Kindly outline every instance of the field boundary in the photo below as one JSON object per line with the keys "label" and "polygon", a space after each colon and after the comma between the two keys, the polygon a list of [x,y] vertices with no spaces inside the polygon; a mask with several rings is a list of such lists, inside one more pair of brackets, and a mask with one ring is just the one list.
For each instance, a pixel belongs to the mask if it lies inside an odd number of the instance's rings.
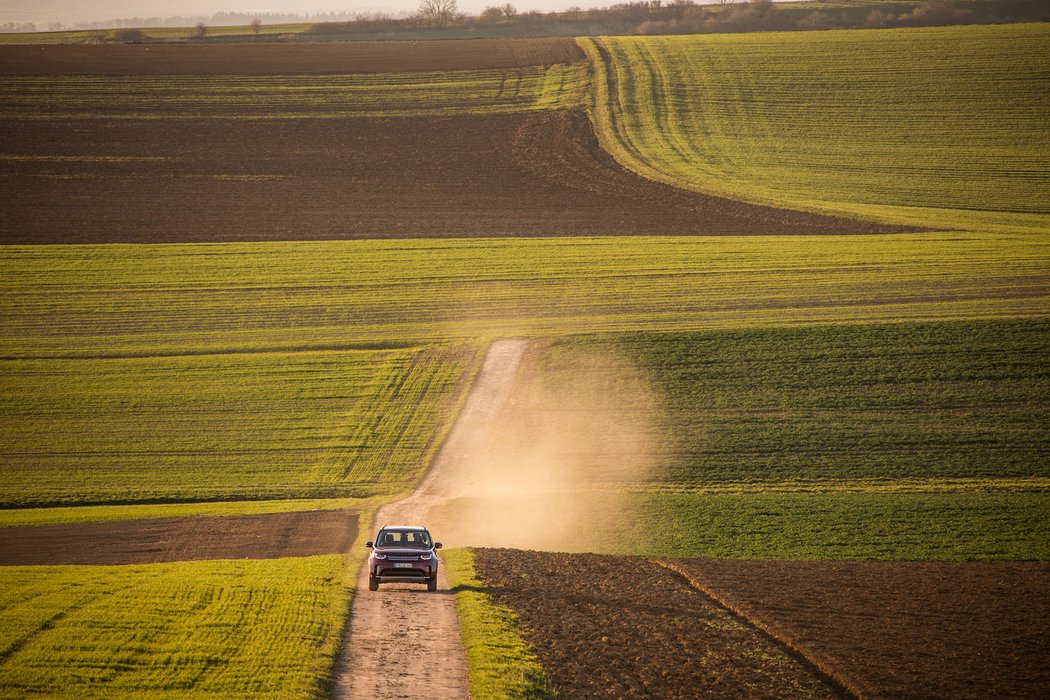
{"label": "field boundary", "polygon": [[649,559],[650,562],[665,569],[682,578],[688,586],[710,599],[742,622],[754,628],[805,666],[812,672],[826,682],[845,698],[860,700],[864,695],[857,685],[843,674],[830,663],[808,650],[795,639],[782,633],[758,618],[748,614],[746,610],[734,600],[719,594],[672,561],[665,559]]}

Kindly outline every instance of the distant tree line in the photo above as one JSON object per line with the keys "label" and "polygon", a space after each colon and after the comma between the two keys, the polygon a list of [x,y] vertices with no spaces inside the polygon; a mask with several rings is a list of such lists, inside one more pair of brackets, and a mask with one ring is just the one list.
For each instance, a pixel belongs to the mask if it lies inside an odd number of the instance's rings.
{"label": "distant tree line", "polygon": [[[950,24],[1050,21],[1050,0],[890,0],[875,7],[864,3],[844,7],[834,2],[775,3],[771,0],[714,0],[716,4],[699,4],[693,0],[641,0],[588,9],[575,7],[553,12],[519,12],[512,2],[489,4],[477,17],[459,13],[456,0],[422,0],[415,14],[324,12],[312,14],[221,12],[209,17],[137,17],[64,26],[60,23],[50,23],[46,30],[160,27],[195,27],[190,36],[203,39],[200,26],[250,26],[257,35],[264,24],[311,23],[306,34],[360,38],[560,36],[710,33],[945,25]],[[35,32],[43,29],[32,23],[8,23],[0,26],[0,32]],[[149,37],[130,35],[120,39],[114,35],[101,35],[100,40],[141,41]]]}
{"label": "distant tree line", "polygon": [[771,0],[719,1],[715,4],[700,5],[693,0],[642,0],[589,9],[576,7],[554,12],[518,12],[512,3],[489,5],[477,17],[458,13],[456,0],[421,0],[418,12],[414,16],[396,17],[378,13],[338,22],[316,23],[306,30],[311,34],[390,38],[414,36],[545,36],[712,33],[938,25],[1030,21],[1050,21],[1050,3],[1045,0],[906,0],[885,3],[873,9],[871,5],[836,7],[834,2],[775,3]]}

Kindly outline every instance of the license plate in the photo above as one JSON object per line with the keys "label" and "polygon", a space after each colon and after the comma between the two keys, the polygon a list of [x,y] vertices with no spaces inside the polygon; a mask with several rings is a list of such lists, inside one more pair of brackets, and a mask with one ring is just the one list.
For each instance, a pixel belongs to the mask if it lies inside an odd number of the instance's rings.
{"label": "license plate", "polygon": [[393,568],[412,568],[412,564],[410,563],[395,563]]}

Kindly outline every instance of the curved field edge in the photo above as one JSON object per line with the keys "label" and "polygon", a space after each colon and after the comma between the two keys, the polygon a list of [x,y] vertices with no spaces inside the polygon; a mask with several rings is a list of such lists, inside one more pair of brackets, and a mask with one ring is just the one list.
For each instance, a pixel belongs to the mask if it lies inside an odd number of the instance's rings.
{"label": "curved field edge", "polygon": [[1050,225],[1043,192],[1050,182],[1047,148],[1048,77],[1036,58],[1050,49],[1050,24],[887,30],[865,30],[689,37],[624,37],[576,40],[595,65],[591,118],[602,147],[627,169],[665,184],[757,203],[888,223],[948,229],[1045,232]]}
{"label": "curved field edge", "polygon": [[475,573],[473,552],[469,549],[450,549],[442,554],[451,589],[455,594],[468,671],[468,678],[471,697],[497,700],[527,698],[551,698],[555,695],[544,672],[530,646],[521,636],[514,613],[510,609],[495,603]]}

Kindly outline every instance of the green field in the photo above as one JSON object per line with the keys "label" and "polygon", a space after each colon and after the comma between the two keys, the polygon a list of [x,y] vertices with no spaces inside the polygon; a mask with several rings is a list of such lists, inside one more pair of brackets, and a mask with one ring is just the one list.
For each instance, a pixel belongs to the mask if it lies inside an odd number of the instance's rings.
{"label": "green field", "polygon": [[891,30],[856,30],[770,34],[582,39],[578,40],[598,66],[593,117],[602,144],[627,168],[663,182],[762,203],[941,229],[1046,232],[1050,227],[1046,193],[1050,188],[1050,76],[1043,57],[1050,53],[1050,24]]}
{"label": "green field", "polygon": [[[968,234],[816,238],[613,239],[273,243],[216,245],[7,247],[0,261],[0,340],[3,501],[8,505],[150,501],[357,497],[395,493],[407,487],[425,466],[476,365],[485,338],[593,332],[659,331],[972,318],[1040,318],[1048,311],[1047,246],[1036,237]],[[895,338],[861,328],[855,342],[891,348]],[[854,428],[844,423],[838,433],[799,436],[802,440],[840,439]],[[803,376],[792,401],[809,401]],[[727,366],[732,366],[732,337],[721,350]],[[1031,348],[1046,340],[1018,330]],[[763,342],[774,346],[793,336],[772,336]],[[733,429],[752,430],[758,417]],[[969,343],[965,333],[944,341]],[[864,469],[842,477],[870,476]]]}
{"label": "green field", "polygon": [[31,76],[5,77],[0,83],[0,119],[177,119],[181,118],[268,119],[427,116],[507,113],[581,106],[589,74],[585,63],[515,68],[432,72],[258,76],[231,75],[211,76]]}
{"label": "green field", "polygon": [[0,694],[4,697],[134,698],[179,697],[323,697],[329,672],[345,620],[349,595],[348,560],[341,555],[278,560],[195,562],[134,566],[0,567]]}
{"label": "green field", "polygon": [[[627,495],[587,547],[634,554],[771,558],[1050,559],[1050,370],[1050,212],[1047,208],[1050,73],[1044,67],[1050,35],[1045,24],[941,29],[581,40],[598,64],[592,113],[602,144],[627,167],[657,180],[750,200],[927,227],[934,232],[880,236],[403,240],[153,245],[0,247],[0,514],[0,526],[357,505],[365,511],[413,486],[449,428],[490,340],[505,337],[545,338],[545,368],[571,374],[581,354],[617,356],[635,365],[660,397],[658,421],[669,437],[651,456],[657,468],[643,480],[598,486]],[[322,697],[346,611],[355,560],[337,556],[115,567],[0,568],[0,695]],[[589,75],[580,65],[535,69],[365,76],[214,78],[12,79],[4,82],[2,113],[23,118],[118,116],[272,117],[461,114],[581,105]],[[505,611],[492,609],[476,585],[467,556],[453,553],[477,693],[508,689],[495,680],[509,668],[523,688],[543,686]]]}
{"label": "green field", "polygon": [[[547,341],[535,359],[543,378],[513,399],[519,410],[513,425],[580,425],[578,438],[564,442],[556,431],[537,432],[538,454],[572,472],[558,493],[583,514],[569,536],[550,540],[552,548],[664,556],[920,560],[1043,559],[1050,556],[1050,415],[1049,322],[1034,319],[814,326],[795,328],[579,336]],[[519,496],[464,496],[441,509],[436,523],[460,540],[486,536],[473,530],[487,512],[543,511],[551,495],[529,490]],[[655,404],[622,369],[625,363],[637,367],[657,398]]]}
{"label": "green field", "polygon": [[686,494],[641,493],[631,496],[631,527],[619,526],[610,548],[620,553],[656,556],[696,556],[743,559],[848,559],[906,561],[1050,560],[1050,488],[1044,480],[1031,491],[962,491],[897,493],[889,492],[780,492],[770,488],[738,493]]}
{"label": "green field", "polygon": [[181,355],[244,352],[331,351],[506,337],[651,330],[691,330],[819,324],[1046,316],[1050,309],[1050,239],[1034,236],[974,233],[823,237],[574,238],[550,239],[357,241],[116,246],[5,246],[0,259],[0,354],[5,360]]}
{"label": "green field", "polygon": [[0,392],[0,429],[3,433],[0,469],[5,474],[0,499],[3,506],[370,496],[404,491],[428,464],[477,360],[478,348],[433,346],[420,349],[226,353],[80,359],[59,358],[5,361]]}
{"label": "green field", "polygon": [[1041,320],[845,326],[628,337],[614,345],[648,370],[672,422],[675,442],[663,456],[662,484],[682,486],[795,481],[888,482],[909,479],[987,481],[1033,477],[1050,478],[1050,406],[1045,402],[1050,393],[1050,321]]}

